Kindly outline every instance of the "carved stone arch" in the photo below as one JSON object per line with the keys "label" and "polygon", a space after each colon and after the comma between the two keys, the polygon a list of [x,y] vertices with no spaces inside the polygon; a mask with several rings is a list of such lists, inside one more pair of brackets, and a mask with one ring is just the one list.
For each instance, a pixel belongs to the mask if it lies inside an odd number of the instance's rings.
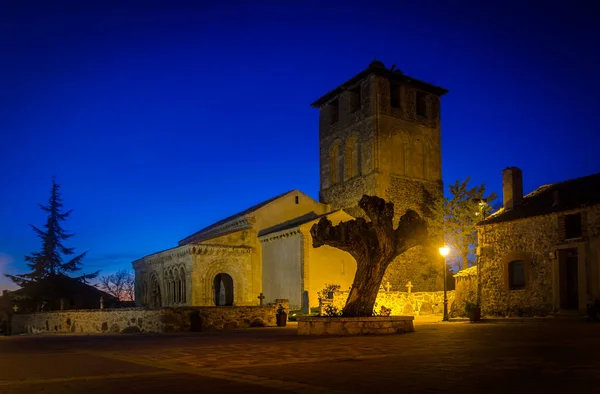
{"label": "carved stone arch", "polygon": [[390,150],[390,159],[391,173],[398,175],[407,175],[407,153],[409,148],[410,134],[404,130],[398,129],[391,132],[389,148]]}
{"label": "carved stone arch", "polygon": [[329,148],[328,152],[329,162],[329,175],[330,185],[334,185],[343,182],[344,171],[343,164],[344,160],[344,156],[342,148],[342,144],[340,140],[336,138],[332,143]]}
{"label": "carved stone arch", "polygon": [[150,293],[148,298],[150,302],[149,301],[149,306],[155,308],[163,306],[162,298],[161,285],[160,277],[156,271],[154,271],[150,275],[149,283],[150,281],[149,291]]}
{"label": "carved stone arch", "polygon": [[246,292],[246,288],[247,284],[244,280],[245,274],[241,271],[241,267],[233,261],[229,261],[220,259],[213,262],[209,268],[204,273],[202,277],[202,281],[204,285],[204,293],[202,298],[205,305],[214,305],[214,279],[219,274],[228,274],[231,278],[233,282],[233,305],[244,302],[243,296]]}

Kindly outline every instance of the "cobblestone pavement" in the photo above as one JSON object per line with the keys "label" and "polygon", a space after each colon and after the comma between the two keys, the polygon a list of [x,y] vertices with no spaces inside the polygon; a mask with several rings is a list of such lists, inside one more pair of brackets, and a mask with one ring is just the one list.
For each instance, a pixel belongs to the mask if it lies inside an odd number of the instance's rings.
{"label": "cobblestone pavement", "polygon": [[338,337],[301,337],[296,335],[294,325],[284,328],[265,328],[215,333],[152,335],[85,336],[53,335],[0,337],[0,393],[104,393],[108,392],[139,393],[264,393],[276,391],[303,393],[386,393],[395,392],[418,393],[456,392],[465,393],[517,393],[566,390],[570,392],[600,392],[600,325],[580,322],[513,322],[481,324],[462,323],[442,323],[434,318],[417,320],[415,333],[390,336]]}

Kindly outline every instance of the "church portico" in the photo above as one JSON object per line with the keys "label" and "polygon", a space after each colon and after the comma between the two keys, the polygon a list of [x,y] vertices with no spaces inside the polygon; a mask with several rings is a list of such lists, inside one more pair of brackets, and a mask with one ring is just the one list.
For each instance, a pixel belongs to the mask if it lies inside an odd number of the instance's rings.
{"label": "church portico", "polygon": [[179,306],[190,305],[191,295],[191,286],[192,248],[187,246],[167,250],[150,255],[133,262],[135,273],[135,297],[137,305],[149,306],[155,308],[165,306]]}
{"label": "church portico", "polygon": [[194,280],[194,295],[193,306],[215,306],[219,301],[219,296],[222,280],[227,304],[240,306],[256,304],[255,294],[260,293],[261,289],[254,289],[251,281],[252,273],[253,249],[249,247],[216,245],[199,245],[194,256],[194,270],[193,274]]}

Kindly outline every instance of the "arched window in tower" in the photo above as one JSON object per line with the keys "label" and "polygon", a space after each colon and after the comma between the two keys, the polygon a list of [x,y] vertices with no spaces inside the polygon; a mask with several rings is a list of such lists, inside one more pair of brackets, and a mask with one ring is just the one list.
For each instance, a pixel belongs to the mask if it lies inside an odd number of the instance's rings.
{"label": "arched window in tower", "polygon": [[410,160],[411,176],[415,178],[422,179],[424,178],[424,164],[425,159],[424,150],[424,144],[422,138],[419,137],[414,139],[413,144],[412,152]]}
{"label": "arched window in tower", "polygon": [[360,174],[359,151],[359,147],[358,138],[355,136],[351,136],[346,140],[345,153],[345,167],[346,171],[345,178],[348,179],[354,178]]}
{"label": "arched window in tower", "polygon": [[335,141],[331,146],[329,150],[330,180],[331,185],[334,185],[343,181],[343,174],[344,176],[343,167],[343,157],[340,153],[340,145],[339,141]]}
{"label": "arched window in tower", "polygon": [[392,169],[391,172],[396,175],[405,175],[405,149],[407,137],[403,132],[392,134],[391,149],[391,165]]}

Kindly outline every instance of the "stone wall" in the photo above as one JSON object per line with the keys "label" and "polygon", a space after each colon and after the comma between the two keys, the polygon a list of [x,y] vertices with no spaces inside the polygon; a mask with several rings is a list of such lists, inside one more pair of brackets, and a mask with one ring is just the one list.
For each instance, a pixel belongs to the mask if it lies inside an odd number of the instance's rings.
{"label": "stone wall", "polygon": [[[154,309],[132,308],[108,310],[79,310],[57,311],[28,314],[15,314],[12,319],[13,333],[72,333],[89,334],[145,332],[158,333],[162,332],[201,331],[264,326],[276,326],[276,312],[278,304],[261,307],[187,307]],[[290,308],[286,301],[282,300],[284,308]]]}
{"label": "stone wall", "polygon": [[[409,316],[420,315],[443,314],[444,291],[430,292],[410,292],[380,291],[377,298],[374,310],[378,313],[382,306],[391,309],[391,316]],[[332,304],[340,310],[345,306],[349,291],[343,291],[334,293]],[[454,301],[455,291],[448,291],[447,294],[449,311]]]}
{"label": "stone wall", "polygon": [[448,309],[451,317],[462,317],[467,316],[467,304],[476,304],[477,300],[477,267],[474,266],[461,271],[454,275],[455,281],[455,298],[451,308]]}
{"label": "stone wall", "polygon": [[332,317],[310,317],[304,316],[298,318],[298,335],[315,335],[319,336],[330,335],[373,335],[400,334],[414,332],[414,317],[410,316],[378,317],[362,317],[354,318]]}
{"label": "stone wall", "polygon": [[[360,82],[362,106],[357,110],[352,104],[356,90],[351,86],[340,94],[338,105],[327,104],[321,108],[320,126],[320,155],[321,201],[332,205],[333,209],[341,208],[355,217],[364,217],[364,212],[356,205],[363,194],[376,195],[395,204],[395,224],[407,209],[412,209],[422,215],[426,215],[433,199],[442,194],[441,171],[441,159],[440,98],[433,94],[425,92],[428,102],[428,116],[420,116],[416,111],[417,88],[409,84],[403,84],[397,94],[401,95],[399,108],[391,107],[390,84],[389,79],[379,76],[371,75]],[[442,285],[442,264],[439,258],[437,245],[425,245],[414,248],[396,259],[387,269],[386,280],[392,284],[393,288],[402,290],[408,281],[412,281],[415,291],[433,291]],[[358,140],[359,170],[349,172],[344,166],[349,162],[345,155],[355,150],[347,147]],[[333,183],[332,175],[353,173]],[[339,119],[334,123],[331,111],[335,108],[339,109]]]}
{"label": "stone wall", "polygon": [[[518,314],[544,316],[553,310],[552,280],[552,262],[549,256],[553,245],[558,244],[557,231],[557,217],[550,215],[485,226],[485,235],[481,260],[481,307],[483,315],[504,315]],[[526,288],[522,290],[508,290],[508,263],[514,260],[523,260],[526,264]]]}

